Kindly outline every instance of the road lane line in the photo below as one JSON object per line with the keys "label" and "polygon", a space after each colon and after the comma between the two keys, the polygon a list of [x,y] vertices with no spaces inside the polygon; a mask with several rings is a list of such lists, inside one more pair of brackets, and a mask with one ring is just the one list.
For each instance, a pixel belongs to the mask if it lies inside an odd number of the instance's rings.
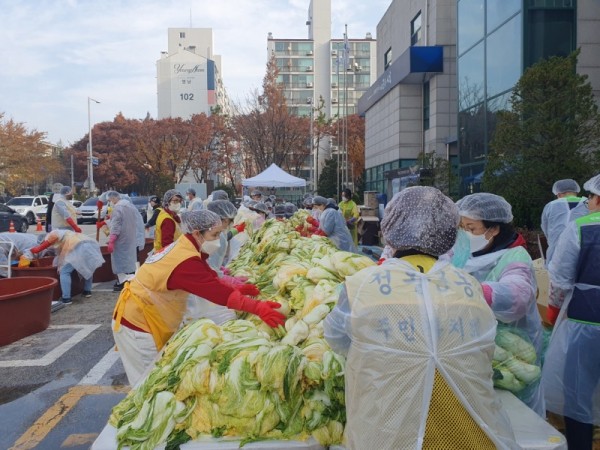
{"label": "road lane line", "polygon": [[36,448],[61,420],[68,414],[84,395],[90,395],[126,393],[131,389],[129,386],[89,386],[75,386],[71,388],[30,427],[15,443],[9,450],[30,450]]}
{"label": "road lane line", "polygon": [[119,355],[114,346],[105,354],[105,355],[84,377],[78,384],[81,385],[92,385],[97,384],[119,358]]}
{"label": "road lane line", "polygon": [[65,353],[84,339],[92,332],[101,326],[100,324],[96,325],[52,325],[47,329],[81,329],[77,332],[74,335],[39,359],[20,360],[0,361],[0,368],[11,367],[23,367],[46,366],[53,363]]}

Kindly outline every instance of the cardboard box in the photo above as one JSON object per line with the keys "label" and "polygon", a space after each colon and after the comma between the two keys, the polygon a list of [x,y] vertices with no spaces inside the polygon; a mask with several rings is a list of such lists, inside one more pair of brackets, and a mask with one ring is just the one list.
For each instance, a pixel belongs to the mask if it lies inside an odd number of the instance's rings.
{"label": "cardboard box", "polygon": [[544,325],[551,326],[551,325],[546,318],[546,312],[548,303],[550,283],[547,269],[545,267],[543,258],[540,258],[533,261],[534,272],[537,284],[537,297],[536,299],[539,312]]}

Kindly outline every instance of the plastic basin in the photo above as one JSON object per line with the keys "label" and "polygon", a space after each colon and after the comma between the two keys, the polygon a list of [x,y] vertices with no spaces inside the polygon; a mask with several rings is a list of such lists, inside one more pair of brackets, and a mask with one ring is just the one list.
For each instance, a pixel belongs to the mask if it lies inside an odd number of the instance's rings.
{"label": "plastic basin", "polygon": [[108,250],[106,245],[100,247],[101,252],[104,259],[103,265],[95,270],[93,278],[93,282],[98,283],[112,281],[116,279],[116,275],[112,272],[111,255]]}
{"label": "plastic basin", "polygon": [[[25,267],[21,268],[15,267],[12,270],[12,276],[17,278],[24,277],[46,277],[53,278],[58,281],[54,288],[52,300],[57,300],[62,297],[62,292],[60,286],[59,276],[57,268],[52,265],[54,257],[50,256],[32,260],[30,267]],[[83,293],[84,281],[75,270],[71,275],[71,297]]]}
{"label": "plastic basin", "polygon": [[43,331],[49,326],[50,321],[52,297],[55,288],[58,282],[55,278],[47,277],[17,277],[15,278],[0,279],[0,346],[4,346],[30,335]]}

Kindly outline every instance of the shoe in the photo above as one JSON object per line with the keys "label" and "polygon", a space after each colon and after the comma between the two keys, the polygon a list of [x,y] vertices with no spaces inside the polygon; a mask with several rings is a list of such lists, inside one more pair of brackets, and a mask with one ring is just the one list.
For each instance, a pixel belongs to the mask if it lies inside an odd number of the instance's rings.
{"label": "shoe", "polygon": [[90,298],[92,294],[91,291],[83,291],[82,294],[83,297],[86,298]]}
{"label": "shoe", "polygon": [[61,297],[60,301],[65,305],[70,305],[72,302],[71,298],[63,298]]}
{"label": "shoe", "polygon": [[124,283],[120,283],[122,284],[115,284],[113,287],[113,292],[119,292],[123,289],[124,285]]}

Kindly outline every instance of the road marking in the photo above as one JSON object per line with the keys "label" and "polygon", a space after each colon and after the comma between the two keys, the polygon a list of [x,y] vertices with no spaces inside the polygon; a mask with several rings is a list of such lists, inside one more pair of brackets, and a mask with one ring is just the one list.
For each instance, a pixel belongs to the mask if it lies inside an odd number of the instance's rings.
{"label": "road marking", "polygon": [[0,361],[0,368],[9,367],[24,367],[47,366],[53,363],[65,353],[84,339],[92,332],[102,325],[52,325],[47,328],[50,329],[81,329],[64,342],[39,359]]}
{"label": "road marking", "polygon": [[119,358],[119,355],[114,346],[106,353],[106,354],[84,377],[78,384],[81,385],[93,385],[98,383],[101,379]]}
{"label": "road marking", "polygon": [[61,445],[61,448],[76,447],[88,444],[91,445],[96,439],[100,435],[97,433],[90,433],[86,434],[73,434],[69,436],[65,440]]}
{"label": "road marking", "polygon": [[127,393],[131,388],[128,386],[89,386],[73,386],[27,430],[15,443],[11,450],[30,450],[36,448],[56,425],[68,414],[84,395],[93,395],[123,393]]}

